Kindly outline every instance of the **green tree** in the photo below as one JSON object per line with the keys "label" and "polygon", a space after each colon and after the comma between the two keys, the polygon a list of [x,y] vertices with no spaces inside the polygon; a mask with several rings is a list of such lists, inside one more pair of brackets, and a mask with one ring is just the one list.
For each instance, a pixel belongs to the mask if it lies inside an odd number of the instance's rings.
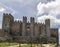
{"label": "green tree", "polygon": [[37,47],[39,43],[39,37],[36,38],[37,43]]}
{"label": "green tree", "polygon": [[46,34],[42,34],[40,35],[40,39],[41,47],[42,47],[43,42],[44,43],[47,43]]}
{"label": "green tree", "polygon": [[9,44],[10,47],[10,39],[7,39],[7,40]]}
{"label": "green tree", "polygon": [[31,40],[31,47],[32,47],[32,36],[30,42]]}

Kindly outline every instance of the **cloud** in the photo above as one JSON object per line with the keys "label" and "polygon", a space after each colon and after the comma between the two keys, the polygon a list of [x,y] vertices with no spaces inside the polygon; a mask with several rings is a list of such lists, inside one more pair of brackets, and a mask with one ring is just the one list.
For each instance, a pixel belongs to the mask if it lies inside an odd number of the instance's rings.
{"label": "cloud", "polygon": [[57,18],[60,17],[59,14],[60,16],[60,0],[54,0],[56,1],[52,1],[47,3],[42,3],[40,2],[37,6],[38,14],[37,12],[38,17],[38,19],[37,17],[38,22],[42,22],[40,21],[44,22],[44,20],[48,18],[51,19],[51,24],[57,24],[55,25],[59,24],[60,26],[60,19]]}
{"label": "cloud", "polygon": [[4,8],[0,8],[0,12],[2,12],[6,10]]}
{"label": "cloud", "polygon": [[6,8],[7,13],[11,13],[13,15],[18,12],[16,11],[10,7],[5,6],[7,7]]}
{"label": "cloud", "polygon": [[51,21],[51,27],[56,27],[54,28],[58,27],[59,28],[58,32],[59,30],[59,42],[60,40],[60,0],[54,0],[56,1],[52,1],[47,3],[42,3],[40,2],[37,6],[38,13],[37,14],[37,18],[38,16],[37,21],[40,22],[44,23],[45,19],[50,19]]}
{"label": "cloud", "polygon": [[22,19],[15,19],[15,21],[22,21]]}
{"label": "cloud", "polygon": [[8,13],[15,14],[17,12],[15,10],[8,6],[7,6],[0,2],[0,13]]}

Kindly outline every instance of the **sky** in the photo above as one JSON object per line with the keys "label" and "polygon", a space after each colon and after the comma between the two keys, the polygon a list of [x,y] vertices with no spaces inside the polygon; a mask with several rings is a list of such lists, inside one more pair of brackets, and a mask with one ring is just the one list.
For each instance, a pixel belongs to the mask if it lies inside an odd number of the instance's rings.
{"label": "sky", "polygon": [[29,17],[35,17],[36,18],[36,22],[37,20],[38,15],[37,17],[38,10],[37,12],[37,6],[40,2],[45,3],[53,1],[51,0],[36,0],[38,1],[34,0],[0,0],[0,29],[2,25],[2,21],[3,13],[11,13],[14,17],[16,19],[22,19],[23,16],[27,16],[29,21]]}
{"label": "sky", "polygon": [[[17,19],[21,20],[19,19],[22,19],[23,16],[27,16],[28,17],[28,21],[30,17],[35,17],[35,18],[37,22],[41,22],[44,23],[45,19],[49,18],[51,21],[51,28],[59,28],[59,32],[60,30],[60,0],[0,0],[0,29],[2,27],[2,23],[3,13],[11,13],[14,17],[15,21]],[[60,36],[60,31],[59,33],[59,38]]]}

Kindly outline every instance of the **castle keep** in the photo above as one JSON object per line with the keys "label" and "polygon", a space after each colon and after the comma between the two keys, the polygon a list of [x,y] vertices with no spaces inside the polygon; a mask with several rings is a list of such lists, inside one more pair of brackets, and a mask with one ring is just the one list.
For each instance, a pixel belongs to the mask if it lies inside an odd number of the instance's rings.
{"label": "castle keep", "polygon": [[[20,41],[22,37],[26,39],[30,38],[30,37],[34,38],[39,37],[42,35],[46,35],[44,37],[48,39],[50,41],[56,42],[56,39],[58,35],[57,31],[58,33],[58,29],[56,28],[50,28],[50,19],[46,19],[45,21],[45,25],[44,23],[39,23],[35,22],[35,18],[34,17],[30,17],[30,21],[27,21],[27,17],[25,16],[23,16],[23,20],[21,21],[14,21],[14,17],[10,14],[5,14],[4,12],[3,16],[2,27],[2,29],[0,29],[1,34],[5,33],[3,36],[4,37],[6,38],[6,39],[11,37],[11,38],[15,37],[20,38]],[[0,35],[0,36],[1,38],[2,36]]]}

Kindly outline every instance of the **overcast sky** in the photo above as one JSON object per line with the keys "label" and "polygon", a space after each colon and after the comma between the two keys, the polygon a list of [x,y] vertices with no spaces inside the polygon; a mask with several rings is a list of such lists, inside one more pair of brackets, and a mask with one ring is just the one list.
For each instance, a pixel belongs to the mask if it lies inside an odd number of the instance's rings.
{"label": "overcast sky", "polygon": [[35,17],[36,21],[38,22],[42,22],[43,23],[45,19],[49,18],[51,21],[51,27],[58,28],[60,28],[60,0],[0,0],[0,29],[2,26],[2,21],[3,13],[11,13],[14,17],[16,19],[22,19],[23,16],[27,16],[28,18],[29,21],[29,17]]}
{"label": "overcast sky", "polygon": [[53,0],[0,0],[0,29],[2,24],[2,19],[3,15],[1,14],[6,13],[11,13],[14,17],[16,19],[22,19],[23,16],[27,16],[28,18],[29,21],[29,17],[35,17],[37,21],[38,18],[36,17],[38,17],[37,12],[38,14],[38,10],[37,6],[38,6],[40,2],[43,3],[51,2]]}

